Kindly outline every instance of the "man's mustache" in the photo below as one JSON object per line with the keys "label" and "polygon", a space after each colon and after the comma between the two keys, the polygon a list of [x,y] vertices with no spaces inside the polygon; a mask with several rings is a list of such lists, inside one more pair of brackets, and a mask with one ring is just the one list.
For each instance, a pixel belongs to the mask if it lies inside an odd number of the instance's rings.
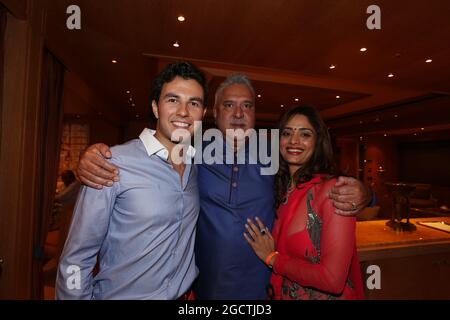
{"label": "man's mustache", "polygon": [[232,119],[230,122],[231,125],[246,125],[247,123],[245,119]]}

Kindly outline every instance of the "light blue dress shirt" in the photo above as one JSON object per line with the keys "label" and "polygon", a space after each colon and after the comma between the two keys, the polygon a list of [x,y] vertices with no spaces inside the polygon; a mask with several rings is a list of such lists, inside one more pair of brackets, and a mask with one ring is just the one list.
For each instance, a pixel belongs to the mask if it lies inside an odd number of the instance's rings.
{"label": "light blue dress shirt", "polygon": [[[120,169],[120,181],[111,187],[100,190],[84,187],[80,191],[75,209],[69,234],[61,257],[56,284],[56,298],[61,299],[176,299],[185,293],[191,286],[198,273],[194,257],[194,245],[199,208],[199,198],[195,165],[186,165],[182,179],[168,161],[168,151],[154,136],[154,131],[145,128],[139,138],[112,148],[112,163]],[[93,277],[93,270],[99,255],[99,273]],[[193,155],[191,147],[187,153]]]}

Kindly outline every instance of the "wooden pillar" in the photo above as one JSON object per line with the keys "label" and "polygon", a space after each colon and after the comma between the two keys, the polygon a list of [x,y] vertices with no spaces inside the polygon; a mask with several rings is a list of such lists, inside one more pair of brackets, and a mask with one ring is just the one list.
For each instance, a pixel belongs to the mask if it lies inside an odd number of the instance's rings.
{"label": "wooden pillar", "polygon": [[[27,0],[25,5],[18,6],[25,10],[25,14],[15,15],[8,13],[5,34],[2,109],[1,141],[0,162],[0,256],[3,260],[2,272],[0,276],[0,299],[25,299],[36,298],[33,294],[32,268],[33,264],[33,244],[34,224],[37,211],[37,185],[36,181],[39,156],[39,129],[41,74],[45,24],[45,12],[40,0]],[[4,1],[5,6],[14,12],[7,4],[15,1]]]}

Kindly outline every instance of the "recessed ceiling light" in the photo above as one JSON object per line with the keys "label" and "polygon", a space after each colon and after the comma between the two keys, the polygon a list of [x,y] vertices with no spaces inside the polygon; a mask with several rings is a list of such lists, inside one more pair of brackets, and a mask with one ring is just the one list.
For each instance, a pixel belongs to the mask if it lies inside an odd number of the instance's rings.
{"label": "recessed ceiling light", "polygon": [[135,107],[135,103],[131,103],[133,104],[130,106]]}
{"label": "recessed ceiling light", "polygon": [[282,108],[285,106],[282,104],[279,106]]}
{"label": "recessed ceiling light", "polygon": [[361,48],[360,49],[361,52],[366,52],[367,50],[367,48],[363,47]]}
{"label": "recessed ceiling light", "polygon": [[177,48],[180,47],[180,43],[179,45],[178,41],[175,41],[173,44],[173,46]]}
{"label": "recessed ceiling light", "polygon": [[180,22],[184,22],[185,21],[185,17],[181,15],[177,17],[177,20]]}
{"label": "recessed ceiling light", "polygon": [[[360,141],[364,140],[363,139],[363,138],[364,137],[360,136]],[[364,162],[366,162],[365,159]]]}
{"label": "recessed ceiling light", "polygon": [[294,101],[297,102],[299,101],[299,98],[295,98]]}
{"label": "recessed ceiling light", "polygon": [[328,67],[331,69],[335,69],[337,67],[333,64],[332,64]]}
{"label": "recessed ceiling light", "polygon": [[393,73],[389,73],[388,76],[390,78],[394,77],[394,74]]}
{"label": "recessed ceiling light", "polygon": [[261,94],[258,94],[257,97],[260,98],[262,97]]}
{"label": "recessed ceiling light", "polygon": [[424,62],[429,63],[433,62],[432,61],[432,59],[428,59]]}
{"label": "recessed ceiling light", "polygon": [[417,133],[414,133],[414,136],[417,136]]}
{"label": "recessed ceiling light", "polygon": [[340,99],[340,96],[338,95],[336,95],[336,99]]}
{"label": "recessed ceiling light", "polygon": [[398,115],[396,114],[393,116],[396,118],[398,118]]}
{"label": "recessed ceiling light", "polygon": [[422,131],[426,129],[422,127],[421,129]]}
{"label": "recessed ceiling light", "polygon": [[130,94],[130,90],[127,90],[126,93],[129,94]]}
{"label": "recessed ceiling light", "polygon": [[384,137],[387,137],[387,134],[385,132]]}
{"label": "recessed ceiling light", "polygon": [[115,64],[119,61],[113,59],[111,62],[114,64]]}
{"label": "recessed ceiling light", "polygon": [[139,114],[136,114],[136,118],[139,118]]}

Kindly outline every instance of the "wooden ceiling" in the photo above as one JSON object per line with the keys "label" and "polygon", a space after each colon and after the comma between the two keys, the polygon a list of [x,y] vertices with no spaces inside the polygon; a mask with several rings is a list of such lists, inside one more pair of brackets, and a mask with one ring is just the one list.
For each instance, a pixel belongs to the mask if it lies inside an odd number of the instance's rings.
{"label": "wooden ceiling", "polygon": [[[298,97],[301,103],[311,103],[317,106],[330,124],[330,128],[341,134],[351,134],[344,127],[356,129],[365,117],[403,111],[405,124],[414,120],[421,127],[420,120],[427,118],[427,102],[433,101],[434,120],[427,121],[427,126],[450,124],[450,107],[448,97],[450,90],[450,4],[449,0],[376,1],[381,9],[381,30],[370,30],[366,28],[367,8],[374,1],[334,0],[323,1],[303,0],[200,0],[192,1],[170,0],[159,1],[139,0],[128,1],[122,0],[97,1],[87,0],[46,0],[48,8],[47,25],[47,45],[66,65],[70,70],[77,73],[110,104],[110,110],[97,110],[113,112],[126,121],[131,121],[139,113],[144,120],[150,111],[148,97],[153,78],[166,63],[174,60],[187,59],[196,63],[207,73],[213,91],[224,77],[232,72],[244,72],[253,80],[257,94],[257,118],[259,126],[271,126],[285,108],[295,103],[294,98]],[[66,7],[75,3],[81,8],[82,30],[67,30],[66,25]],[[414,101],[421,101],[423,107],[416,112],[407,112]],[[129,106],[127,90],[131,91],[136,107]],[[187,18],[182,24],[176,20],[180,13]],[[174,41],[181,43],[179,49],[172,46]],[[367,52],[360,52],[360,47],[367,47]],[[392,72],[395,76],[390,79],[386,75]],[[433,63],[425,63],[425,59],[432,59]],[[118,63],[112,64],[111,59],[116,59]],[[328,68],[333,63],[336,69]]]}

